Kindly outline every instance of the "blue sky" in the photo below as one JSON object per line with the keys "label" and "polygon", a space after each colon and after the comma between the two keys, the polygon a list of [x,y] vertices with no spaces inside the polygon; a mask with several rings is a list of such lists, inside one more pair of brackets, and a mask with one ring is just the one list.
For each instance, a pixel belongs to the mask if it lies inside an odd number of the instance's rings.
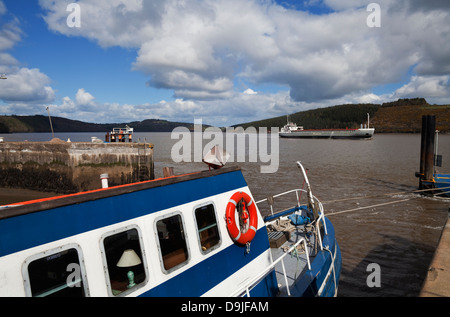
{"label": "blue sky", "polygon": [[312,0],[298,1],[242,0],[108,0],[79,0],[81,27],[69,27],[67,6],[75,2],[66,0],[0,0],[0,72],[9,78],[0,82],[0,114],[34,115],[46,113],[45,108],[49,106],[53,115],[91,122],[122,122],[154,118],[191,123],[197,117],[205,123],[223,126],[278,116],[304,110],[340,104],[369,102],[380,103],[401,98],[424,97],[431,103],[450,104],[450,7],[448,1],[388,0],[378,1],[380,27],[369,27],[366,20],[372,12],[366,8],[373,1],[353,0]]}
{"label": "blue sky", "polygon": [[[83,87],[87,90],[95,90],[97,97],[105,102],[134,103],[142,102],[149,93],[149,88],[145,86],[146,78],[142,73],[131,70],[131,66],[137,55],[135,50],[117,47],[102,48],[93,41],[83,37],[70,37],[50,31],[42,16],[44,12],[37,1],[4,1],[10,13],[19,19],[24,38],[11,50],[11,54],[29,68],[36,67],[50,77],[56,88],[57,98],[73,95],[75,87]],[[157,90],[151,92],[162,98],[170,98],[171,93]]]}

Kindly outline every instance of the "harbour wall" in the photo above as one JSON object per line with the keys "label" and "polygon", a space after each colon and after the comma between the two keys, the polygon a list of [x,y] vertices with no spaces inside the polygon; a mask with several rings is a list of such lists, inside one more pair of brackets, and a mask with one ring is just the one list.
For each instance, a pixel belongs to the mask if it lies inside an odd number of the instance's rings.
{"label": "harbour wall", "polygon": [[153,145],[148,143],[101,143],[67,142],[60,140],[53,140],[49,142],[0,142],[0,187],[33,189],[33,190],[54,192],[67,194],[101,188],[100,174],[108,174],[109,186],[121,185],[133,182],[154,179]]}
{"label": "harbour wall", "polygon": [[[444,226],[438,246],[431,264],[429,267],[427,275],[420,294],[421,297],[450,297],[450,286],[449,282],[450,278],[450,217]],[[450,206],[449,208],[449,215],[450,213]]]}

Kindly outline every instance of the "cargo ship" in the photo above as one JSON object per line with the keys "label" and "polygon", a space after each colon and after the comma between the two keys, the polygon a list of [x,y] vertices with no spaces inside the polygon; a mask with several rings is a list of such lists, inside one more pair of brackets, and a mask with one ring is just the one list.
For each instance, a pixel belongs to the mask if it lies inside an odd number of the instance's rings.
{"label": "cargo ship", "polygon": [[303,138],[342,139],[369,139],[373,137],[375,130],[374,128],[370,128],[370,118],[368,113],[368,120],[367,125],[362,123],[360,129],[348,129],[350,128],[342,129],[305,129],[301,126],[297,126],[297,124],[289,121],[289,119],[287,123],[279,132],[279,136],[283,138]]}

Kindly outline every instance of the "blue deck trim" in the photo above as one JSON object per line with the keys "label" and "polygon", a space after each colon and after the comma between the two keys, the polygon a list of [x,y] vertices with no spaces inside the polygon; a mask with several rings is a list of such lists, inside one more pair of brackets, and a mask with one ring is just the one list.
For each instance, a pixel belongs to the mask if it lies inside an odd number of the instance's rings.
{"label": "blue deck trim", "polygon": [[240,170],[219,175],[180,182],[165,186],[151,188],[129,193],[42,211],[0,220],[0,257],[40,245],[72,236],[153,213],[162,210],[229,191],[248,186]]}
{"label": "blue deck trim", "polygon": [[441,190],[444,196],[450,197],[450,189],[447,187],[450,187],[450,174],[435,174],[434,177],[434,183],[435,187]]}

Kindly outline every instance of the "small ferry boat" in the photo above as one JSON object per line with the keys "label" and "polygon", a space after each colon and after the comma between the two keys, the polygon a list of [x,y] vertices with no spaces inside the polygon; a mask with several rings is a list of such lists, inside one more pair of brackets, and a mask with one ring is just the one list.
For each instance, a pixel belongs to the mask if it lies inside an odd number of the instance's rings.
{"label": "small ferry boat", "polygon": [[[65,296],[118,297],[127,296],[186,297],[209,296],[223,297],[234,296],[336,296],[341,268],[341,255],[332,223],[325,215],[322,205],[312,193],[302,165],[298,163],[308,190],[297,189],[255,202],[239,167],[226,167],[143,182],[4,206],[0,210],[0,296],[23,296],[32,297]],[[277,203],[285,205],[289,196],[293,199],[292,208],[277,211]],[[265,207],[268,211],[264,217],[261,212]],[[300,203],[303,192],[304,205]]]}
{"label": "small ferry boat", "polygon": [[343,138],[352,139],[368,139],[373,137],[375,130],[374,128],[370,128],[369,123],[370,121],[368,116],[368,121],[367,125],[363,125],[358,129],[305,129],[301,126],[297,126],[297,124],[289,121],[287,123],[279,132],[279,136],[283,138],[317,138],[330,139],[328,138],[337,139]]}
{"label": "small ferry boat", "polygon": [[134,128],[130,128],[127,124],[125,128],[113,128],[113,131],[107,133],[106,138],[106,142],[132,142],[132,137],[134,130]]}

